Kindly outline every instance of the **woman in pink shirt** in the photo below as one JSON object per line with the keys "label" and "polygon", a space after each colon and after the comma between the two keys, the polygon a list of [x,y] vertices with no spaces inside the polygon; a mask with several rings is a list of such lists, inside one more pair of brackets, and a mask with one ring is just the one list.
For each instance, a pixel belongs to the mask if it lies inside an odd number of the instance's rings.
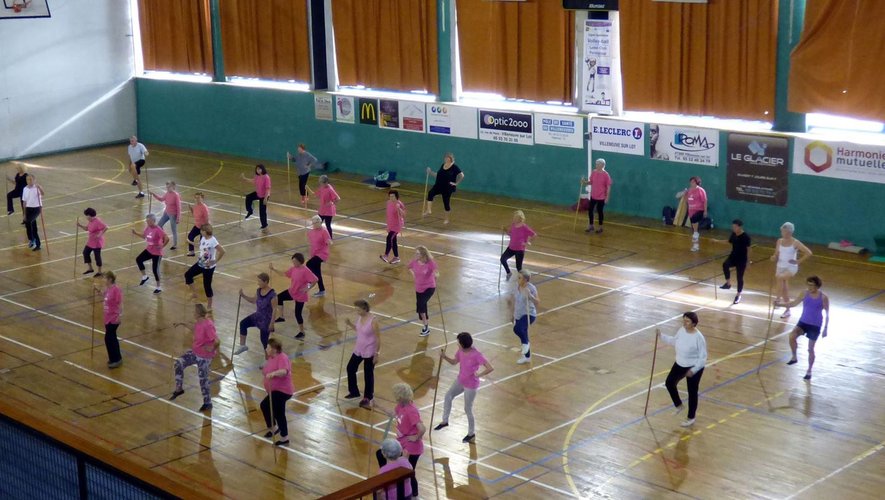
{"label": "woman in pink shirt", "polygon": [[325,290],[321,267],[323,262],[328,260],[330,253],[330,247],[332,243],[331,233],[322,227],[323,221],[320,216],[314,215],[311,220],[312,227],[307,233],[311,258],[307,261],[306,266],[317,278],[318,291],[314,293],[314,297],[323,297],[325,294]]}
{"label": "woman in pink shirt", "polygon": [[596,160],[594,169],[586,182],[590,187],[590,204],[588,213],[589,219],[589,224],[585,232],[590,233],[594,231],[594,209],[598,213],[599,225],[595,232],[598,233],[603,233],[604,215],[604,205],[609,202],[610,190],[612,183],[610,175],[605,169],[606,161],[600,158]]}
{"label": "woman in pink shirt", "polygon": [[[399,194],[397,190],[390,190],[388,193],[388,199],[386,209],[386,222],[388,232],[386,242],[385,253],[379,257],[385,262],[392,264],[396,264],[400,262],[398,255],[398,245],[397,238],[404,225],[405,209],[405,205],[399,200]],[[394,257],[392,261],[387,259],[392,249]]]}
{"label": "woman in pink shirt", "polygon": [[695,252],[699,251],[699,234],[698,230],[699,224],[703,219],[707,217],[707,196],[705,191],[701,186],[701,178],[697,176],[690,177],[690,187],[686,190],[684,195],[686,200],[688,216],[691,223],[692,231],[693,231],[691,252]]}
{"label": "woman in pink shirt", "polygon": [[435,292],[436,284],[436,278],[439,276],[437,264],[426,247],[419,245],[416,249],[416,257],[409,263],[408,268],[415,281],[416,301],[416,308],[419,318],[423,323],[423,327],[419,335],[425,337],[429,335],[430,331],[429,327],[428,302]]}
{"label": "woman in pink shirt", "polygon": [[346,324],[356,332],[356,338],[353,353],[347,365],[348,393],[344,398],[351,399],[360,397],[356,376],[359,365],[363,363],[365,385],[363,398],[359,403],[361,407],[368,408],[372,407],[374,392],[374,367],[377,363],[381,348],[380,337],[380,328],[373,315],[370,314],[370,305],[364,300],[358,300],[354,302],[357,312],[356,324],[348,318],[345,320]]}
{"label": "woman in pink shirt", "polygon": [[101,250],[104,246],[104,234],[109,228],[102,220],[97,217],[97,212],[91,207],[84,210],[84,214],[88,220],[87,225],[81,225],[78,218],[76,225],[88,232],[88,238],[83,250],[83,254],[84,262],[87,266],[87,270],[83,272],[84,275],[94,273],[90,254],[94,253],[98,272],[94,277],[102,277],[102,263]]}
{"label": "woman in pink shirt", "polygon": [[[473,412],[473,405],[480,382],[480,378],[485,376],[492,372],[494,368],[479,351],[473,348],[473,341],[471,335],[466,332],[458,333],[457,339],[459,344],[459,349],[453,358],[447,357],[444,349],[440,351],[440,357],[452,365],[460,363],[459,373],[457,378],[445,396],[444,410],[442,420],[434,429],[438,431],[448,426],[448,422],[454,398],[460,394],[464,393],[464,410],[468,420],[468,433],[461,441],[465,443],[475,442],[475,424]],[[477,370],[481,367],[485,367],[483,371],[477,374]]]}
{"label": "woman in pink shirt", "polygon": [[178,243],[178,237],[177,226],[180,222],[181,206],[181,199],[179,194],[176,190],[176,183],[173,181],[166,181],[166,193],[161,196],[149,190],[149,194],[159,201],[163,202],[165,206],[163,214],[158,223],[159,228],[164,228],[166,221],[171,222],[172,238],[173,243],[169,250],[176,250]]}
{"label": "woman in pink shirt", "polygon": [[136,261],[137,267],[141,271],[142,276],[139,286],[144,285],[149,279],[144,264],[147,260],[151,260],[153,273],[157,284],[153,293],[158,294],[162,292],[159,269],[164,247],[169,243],[169,238],[161,227],[157,226],[155,214],[148,214],[145,218],[146,226],[142,234],[133,229],[132,234],[144,239],[146,243],[146,248],[137,256]]}
{"label": "woman in pink shirt", "polygon": [[[192,348],[174,361],[175,379],[175,388],[169,400],[173,400],[184,393],[183,386],[183,370],[189,366],[197,364],[200,389],[203,397],[203,405],[199,408],[200,412],[212,410],[209,386],[209,374],[211,361],[215,357],[220,344],[213,321],[208,318],[208,312],[204,304],[195,304],[194,311],[194,317],[195,321]],[[187,326],[183,323],[175,323],[175,326]]]}
{"label": "woman in pink shirt", "polygon": [[105,283],[104,289],[96,287],[96,293],[103,294],[103,311],[105,330],[104,340],[108,356],[107,367],[113,369],[122,365],[122,358],[117,333],[120,323],[122,313],[123,301],[123,294],[119,286],[116,285],[116,276],[111,270],[104,275]]}
{"label": "woman in pink shirt", "polygon": [[[414,396],[413,391],[409,385],[404,383],[398,383],[393,386],[393,394],[397,404],[393,412],[382,410],[390,417],[396,419],[397,423],[396,429],[397,439],[403,451],[406,455],[411,468],[415,468],[420,456],[424,452],[423,437],[427,429],[421,420],[419,411],[413,400]],[[376,450],[376,458],[380,467],[384,467],[389,462],[382,449]],[[418,497],[418,486],[417,481],[413,475],[411,482],[411,494]]]}
{"label": "woman in pink shirt", "polygon": [[209,211],[207,206],[204,202],[204,196],[203,192],[194,193],[195,203],[189,207],[192,215],[193,225],[187,236],[188,242],[188,252],[187,256],[195,256],[194,250],[195,238],[200,235],[202,226],[210,223],[209,218]]}
{"label": "woman in pink shirt", "polygon": [[510,237],[510,241],[507,248],[500,257],[500,261],[506,273],[506,279],[509,280],[512,275],[507,261],[512,257],[516,256],[516,268],[518,272],[522,270],[522,266],[524,258],[526,246],[531,244],[531,239],[537,235],[530,227],[525,224],[525,216],[522,210],[518,210],[514,212],[512,223],[509,230],[502,228]]}
{"label": "woman in pink shirt", "polygon": [[[268,395],[260,403],[261,411],[268,428],[265,438],[272,439],[274,435],[279,434],[280,438],[274,442],[274,446],[285,446],[289,444],[286,414],[286,403],[292,396],[294,392],[291,369],[291,363],[289,357],[282,351],[282,345],[279,340],[273,338],[268,341],[265,351],[267,358],[266,363],[262,369],[264,376],[264,388]],[[273,422],[271,418],[271,404],[273,409]]]}
{"label": "woman in pink shirt", "polygon": [[261,229],[265,229],[268,227],[267,220],[267,205],[271,192],[271,180],[266,168],[262,163],[255,166],[255,176],[251,179],[247,179],[242,173],[241,176],[244,181],[253,182],[256,190],[246,195],[245,203],[246,211],[245,219],[248,219],[253,213],[253,209],[254,201],[259,200],[259,216],[261,224]]}
{"label": "woman in pink shirt", "polygon": [[318,214],[325,223],[330,237],[334,236],[333,235],[331,224],[333,218],[336,214],[336,204],[341,198],[330,183],[327,175],[321,175],[319,178],[319,187],[316,193],[319,199],[319,203]]}
{"label": "woman in pink shirt", "polygon": [[301,340],[305,337],[304,328],[304,322],[302,314],[304,306],[308,299],[307,291],[317,282],[317,277],[304,265],[305,259],[302,253],[294,253],[291,259],[292,267],[285,272],[281,272],[275,269],[272,263],[269,265],[269,269],[276,274],[288,277],[290,280],[290,285],[288,289],[277,295],[277,300],[278,310],[274,311],[275,322],[285,322],[283,305],[285,301],[295,300],[295,316],[299,331],[294,338]]}
{"label": "woman in pink shirt", "polygon": [[[377,454],[380,465],[382,459],[384,463],[380,466],[378,474],[380,475],[398,468],[402,468],[413,470],[413,464],[403,454],[403,449],[400,443],[396,439],[388,438],[381,443],[381,447]],[[392,485],[387,487],[383,494],[383,498],[387,500],[396,500],[400,498],[408,498],[417,497],[417,488],[412,486],[417,484],[413,474],[411,481],[405,481],[399,485],[402,489],[402,497],[397,493],[398,485]],[[376,498],[382,498],[382,496],[376,496]]]}

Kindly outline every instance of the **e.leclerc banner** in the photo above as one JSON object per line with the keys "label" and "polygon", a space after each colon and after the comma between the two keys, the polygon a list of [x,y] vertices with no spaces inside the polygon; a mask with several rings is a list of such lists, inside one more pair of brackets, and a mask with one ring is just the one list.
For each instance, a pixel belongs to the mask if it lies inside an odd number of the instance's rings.
{"label": "e.leclerc banner", "polygon": [[591,118],[590,125],[592,151],[601,151],[644,156],[644,124],[639,122],[624,121],[601,118]]}

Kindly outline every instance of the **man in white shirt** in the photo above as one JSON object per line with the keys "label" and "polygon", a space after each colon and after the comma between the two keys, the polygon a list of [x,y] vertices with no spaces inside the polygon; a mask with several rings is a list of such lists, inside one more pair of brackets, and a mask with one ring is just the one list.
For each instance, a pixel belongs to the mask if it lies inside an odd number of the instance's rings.
{"label": "man in white shirt", "polygon": [[140,177],[141,169],[145,164],[145,160],[149,153],[145,146],[137,141],[137,137],[133,135],[130,138],[128,149],[128,153],[130,160],[129,170],[133,178],[132,186],[133,185],[138,187],[138,193],[136,198],[143,198],[144,194]]}
{"label": "man in white shirt", "polygon": [[42,209],[42,198],[44,194],[42,187],[36,183],[34,175],[28,175],[27,180],[27,184],[22,193],[22,202],[25,206],[25,221],[27,236],[29,240],[29,247],[34,251],[39,251],[41,248],[41,243],[37,226],[37,219],[40,217]]}

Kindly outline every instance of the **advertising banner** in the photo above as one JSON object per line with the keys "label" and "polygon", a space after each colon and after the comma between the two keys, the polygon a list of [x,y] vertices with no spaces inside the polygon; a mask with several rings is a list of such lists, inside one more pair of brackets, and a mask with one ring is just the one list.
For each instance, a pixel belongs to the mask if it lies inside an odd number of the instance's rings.
{"label": "advertising banner", "polygon": [[359,98],[359,122],[362,124],[378,126],[380,113],[379,110],[379,103],[378,99],[366,98]]}
{"label": "advertising banner", "polygon": [[551,114],[535,113],[534,118],[535,143],[549,145],[582,149],[584,129],[583,117],[579,116],[570,116]]}
{"label": "advertising banner", "polygon": [[333,120],[333,99],[331,95],[325,94],[314,94],[315,102],[315,118],[318,120],[325,120],[329,121]]}
{"label": "advertising banner", "polygon": [[505,112],[480,109],[479,114],[479,136],[481,140],[527,145],[533,145],[533,119],[531,114],[527,113]]}
{"label": "advertising banner", "polygon": [[427,115],[427,129],[428,133],[433,134],[474,139],[477,139],[477,108],[454,106],[449,104],[429,103],[426,105]]}
{"label": "advertising banner", "polygon": [[611,115],[613,111],[613,99],[614,87],[612,65],[614,56],[612,46],[614,42],[613,33],[613,24],[611,20],[586,20],[584,28],[584,57],[582,62],[581,95],[581,110],[587,112]]}
{"label": "advertising banner", "polygon": [[400,128],[405,131],[417,132],[421,133],[425,132],[426,115],[425,114],[425,104],[420,102],[399,101],[400,121]]}
{"label": "advertising banner", "polygon": [[711,166],[718,166],[719,160],[719,131],[710,129],[703,129],[680,126],[649,124],[649,155],[650,159],[664,160]]}
{"label": "advertising banner", "polygon": [[591,118],[590,124],[591,144],[592,150],[635,155],[645,155],[644,140],[644,123],[615,120],[603,118]]}
{"label": "advertising banner", "polygon": [[337,108],[336,118],[337,122],[351,124],[355,123],[354,102],[354,98],[346,96],[336,96],[336,110]]}
{"label": "advertising banner", "polygon": [[379,123],[380,127],[385,128],[399,129],[400,125],[399,120],[399,101],[382,99],[380,102],[380,119]]}
{"label": "advertising banner", "polygon": [[787,138],[770,136],[729,133],[727,144],[727,179],[726,192],[729,199],[785,206],[787,202],[789,170],[788,166],[789,152]]}
{"label": "advertising banner", "polygon": [[885,184],[885,146],[867,145],[845,142],[811,140],[797,137],[794,144],[793,173],[799,174]]}

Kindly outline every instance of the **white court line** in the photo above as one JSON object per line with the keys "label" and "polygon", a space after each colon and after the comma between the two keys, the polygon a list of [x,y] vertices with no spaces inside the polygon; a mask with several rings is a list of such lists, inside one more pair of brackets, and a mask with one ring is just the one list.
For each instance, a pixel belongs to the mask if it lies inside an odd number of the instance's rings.
{"label": "white court line", "polygon": [[885,446],[885,441],[884,441],[870,448],[864,452],[856,456],[846,464],[839,468],[809,484],[787,497],[787,500],[794,498],[813,487],[826,481],[832,477],[853,466],[863,460],[881,451]]}
{"label": "white court line", "polygon": [[28,349],[35,351],[44,355],[48,357],[53,357],[51,354],[29,345],[7,337],[0,334],[0,338],[1,338],[7,341]]}

